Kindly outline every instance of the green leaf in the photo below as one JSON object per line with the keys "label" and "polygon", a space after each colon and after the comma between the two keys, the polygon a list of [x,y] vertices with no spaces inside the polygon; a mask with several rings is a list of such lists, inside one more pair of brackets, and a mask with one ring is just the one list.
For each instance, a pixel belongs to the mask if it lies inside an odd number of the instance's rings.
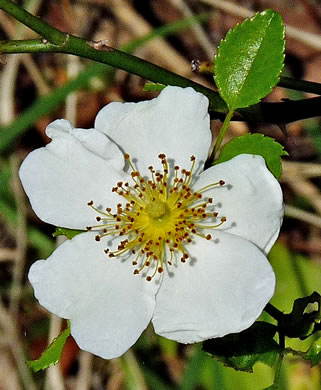
{"label": "green leaf", "polygon": [[77,235],[82,233],[86,231],[81,230],[77,230],[64,228],[60,227],[56,227],[56,229],[52,236],[55,237],[62,235],[66,236],[69,239],[71,239]]}
{"label": "green leaf", "polygon": [[148,92],[155,91],[159,91],[163,90],[166,86],[166,85],[160,83],[146,82],[143,88],[143,91]]}
{"label": "green leaf", "polygon": [[313,366],[321,362],[321,336],[320,338],[313,342],[307,352],[304,357],[305,359],[310,361],[312,366]]}
{"label": "green leaf", "polygon": [[271,173],[278,179],[280,178],[282,172],[281,157],[288,154],[280,144],[270,137],[266,137],[261,134],[248,134],[234,138],[224,146],[219,157],[214,163],[217,164],[227,161],[240,154],[248,154],[261,155],[265,160],[267,166]]}
{"label": "green leaf", "polygon": [[242,332],[236,334],[232,334],[219,338],[208,340],[203,343],[203,350],[207,352],[226,366],[242,371],[253,372],[253,367],[257,362],[261,362],[271,367],[274,365],[279,353],[279,346],[273,338],[276,332],[276,326],[265,322],[255,322],[250,328]]}
{"label": "green leaf", "polygon": [[227,104],[230,109],[244,108],[257,102],[269,93],[279,80],[280,73],[283,67],[285,43],[284,35],[285,31],[281,16],[277,12],[270,10],[266,10],[246,20],[228,32],[224,40],[221,41],[217,55],[214,60],[215,80],[220,94]]}
{"label": "green leaf", "polygon": [[47,349],[42,353],[39,359],[31,361],[27,361],[27,365],[35,372],[46,369],[52,365],[58,363],[61,357],[62,351],[67,339],[70,334],[70,327],[68,326],[58,337],[54,339]]}

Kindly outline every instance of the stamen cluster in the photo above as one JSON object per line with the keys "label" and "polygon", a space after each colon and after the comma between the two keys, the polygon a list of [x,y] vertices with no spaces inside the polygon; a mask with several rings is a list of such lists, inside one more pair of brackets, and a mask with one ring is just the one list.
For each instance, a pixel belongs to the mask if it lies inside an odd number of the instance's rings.
{"label": "stamen cluster", "polygon": [[96,218],[99,225],[87,227],[87,230],[99,229],[99,234],[94,238],[98,241],[107,236],[114,236],[125,237],[118,244],[117,250],[111,252],[108,248],[104,250],[109,259],[131,252],[135,257],[132,263],[135,267],[134,274],[139,274],[145,269],[153,271],[145,278],[150,282],[157,273],[162,273],[166,265],[172,265],[177,253],[180,253],[180,261],[185,263],[189,256],[185,244],[191,243],[194,234],[210,241],[213,237],[209,234],[204,235],[201,230],[218,228],[226,221],[225,217],[220,218],[218,223],[211,225],[203,224],[208,217],[217,221],[218,214],[214,209],[213,198],[203,198],[203,193],[210,188],[217,186],[222,186],[226,183],[222,180],[195,191],[191,189],[192,175],[195,165],[195,157],[191,156],[191,170],[182,169],[178,166],[173,166],[173,172],[169,172],[170,168],[165,154],[158,155],[162,166],[162,172],[155,171],[152,166],[148,167],[152,177],[147,180],[136,170],[128,154],[125,154],[125,158],[130,165],[132,184],[120,181],[111,189],[125,200],[125,204],[119,203],[115,214],[109,207],[104,211],[94,206],[94,202],[90,201],[88,205],[99,214]]}

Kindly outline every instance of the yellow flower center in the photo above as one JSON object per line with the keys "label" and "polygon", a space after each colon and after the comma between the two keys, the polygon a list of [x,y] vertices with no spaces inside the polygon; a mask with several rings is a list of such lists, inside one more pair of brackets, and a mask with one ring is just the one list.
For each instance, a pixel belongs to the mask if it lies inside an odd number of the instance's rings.
{"label": "yellow flower center", "polygon": [[[125,204],[119,203],[116,212],[112,213],[109,207],[104,211],[94,207],[94,202],[90,201],[88,205],[99,214],[95,219],[101,224],[87,227],[87,230],[99,229],[99,234],[94,238],[99,242],[104,236],[117,236],[126,238],[120,241],[117,250],[111,252],[108,248],[104,250],[108,257],[113,258],[131,252],[135,257],[132,263],[135,267],[134,274],[140,274],[143,270],[147,269],[146,281],[151,281],[156,274],[164,271],[165,267],[172,265],[177,253],[180,253],[180,259],[184,264],[189,257],[187,245],[192,242],[193,234],[208,240],[212,239],[211,235],[201,233],[205,229],[213,229],[219,227],[226,221],[225,217],[218,218],[218,214],[214,209],[213,198],[203,198],[203,193],[210,188],[217,186],[222,186],[226,183],[222,180],[208,185],[196,191],[191,188],[193,170],[195,166],[195,156],[191,157],[191,170],[181,169],[177,166],[173,167],[173,172],[169,172],[169,167],[166,156],[162,154],[158,155],[162,165],[162,172],[157,172],[150,166],[151,177],[148,181],[136,170],[128,154],[124,157],[128,162],[131,169],[132,184],[120,182],[111,190],[126,200]],[[214,225],[204,224],[204,220],[214,220]],[[148,275],[150,269],[153,271]]]}
{"label": "yellow flower center", "polygon": [[168,208],[166,203],[160,200],[155,201],[146,205],[145,210],[151,219],[156,220],[163,221],[164,218],[168,215],[170,211]]}

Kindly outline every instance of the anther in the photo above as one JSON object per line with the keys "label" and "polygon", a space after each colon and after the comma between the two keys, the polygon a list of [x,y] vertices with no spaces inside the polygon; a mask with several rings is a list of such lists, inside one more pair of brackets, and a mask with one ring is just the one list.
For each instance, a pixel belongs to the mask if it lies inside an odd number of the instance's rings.
{"label": "anther", "polygon": [[[121,256],[126,253],[135,255],[132,261],[133,266],[140,265],[132,272],[139,275],[144,268],[153,266],[153,272],[144,278],[150,282],[156,274],[164,272],[164,264],[172,265],[172,260],[176,254],[181,253],[181,262],[185,263],[189,256],[185,250],[185,245],[191,243],[194,234],[208,240],[213,237],[209,234],[205,235],[199,229],[217,228],[226,221],[226,217],[221,218],[220,223],[210,226],[201,224],[204,219],[217,217],[218,213],[213,211],[213,198],[207,198],[205,191],[216,186],[226,184],[223,180],[208,185],[194,192],[191,187],[196,157],[190,156],[191,166],[189,170],[177,166],[169,168],[166,155],[162,153],[157,156],[161,160],[162,172],[156,172],[152,165],[148,167],[152,178],[145,180],[135,168],[128,154],[124,155],[125,160],[128,160],[131,173],[132,183],[118,181],[112,191],[125,198],[125,202],[117,204],[115,213],[108,207],[104,211],[94,207],[94,200],[87,203],[99,214],[95,219],[102,223],[95,226],[88,226],[87,230],[97,229],[100,234],[94,237],[96,241],[101,241],[105,236],[114,235],[127,238],[119,242],[116,250],[112,252],[108,249],[104,249],[105,254],[110,258]],[[166,204],[165,214],[160,213],[160,217],[154,220],[150,219],[146,207],[147,205],[156,203],[156,211],[158,201],[160,205]],[[165,247],[170,252],[170,259],[165,259]],[[170,172],[174,176],[170,179]],[[200,202],[204,195],[204,201]]]}

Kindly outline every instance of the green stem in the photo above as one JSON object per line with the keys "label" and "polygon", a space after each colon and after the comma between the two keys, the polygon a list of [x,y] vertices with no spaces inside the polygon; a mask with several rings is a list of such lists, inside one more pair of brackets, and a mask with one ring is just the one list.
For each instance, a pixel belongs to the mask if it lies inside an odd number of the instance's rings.
{"label": "green stem", "polygon": [[[174,85],[182,87],[191,87],[208,97],[210,114],[212,119],[223,119],[228,111],[227,106],[217,92],[167,70],[131,55],[104,45],[95,47],[95,43],[86,41],[82,39],[62,32],[50,26],[21,8],[11,1],[7,0],[0,0],[0,8],[35,31],[42,35],[44,39],[21,41],[0,41],[0,53],[21,53],[50,52],[71,54],[91,59],[135,74],[157,83],[168,85]],[[296,101],[286,101],[278,103],[260,103],[244,109],[238,109],[232,119],[251,122],[262,122],[278,124],[282,124],[321,115],[321,97],[306,99]]]}
{"label": "green stem", "polygon": [[80,38],[68,34],[68,37],[62,45],[53,44],[48,41],[38,40],[14,41],[0,41],[0,53],[62,53],[75,55],[86,58],[118,68],[145,78],[149,80],[167,85],[175,85],[181,87],[191,87],[208,97],[210,104],[210,110],[218,112],[226,112],[226,104],[216,91],[212,90],[184,77],[144,60],[119,50],[109,47],[102,46],[101,49],[94,48],[95,43],[86,41]]}
{"label": "green stem", "polygon": [[[1,128],[0,135],[0,152],[3,152],[13,141],[33,124],[35,123],[38,118],[44,115],[49,115],[55,108],[61,104],[70,93],[87,85],[90,79],[94,77],[103,77],[105,85],[111,79],[114,69],[107,65],[97,62],[92,62],[74,79],[69,80],[67,83],[60,87],[56,88],[50,93],[37,99],[32,106],[27,109],[23,112],[9,125]],[[143,36],[137,38],[121,47],[121,50],[129,53],[148,42],[158,37],[164,37],[187,28],[196,23],[204,19],[204,14],[193,17],[184,19],[162,26]],[[39,45],[41,50],[46,47],[53,48],[53,53],[56,49],[51,43],[45,44],[40,40],[30,41],[36,42],[36,46]],[[4,43],[9,45],[9,50],[15,50],[19,53],[20,52],[14,41],[9,41]],[[32,53],[32,45],[27,47]],[[25,41],[16,41],[21,45]]]}
{"label": "green stem", "polygon": [[66,34],[51,26],[45,22],[31,14],[30,13],[13,2],[8,0],[0,0],[0,9],[4,10],[8,14],[12,16],[17,20],[18,20],[26,26],[30,27],[34,31],[49,41],[54,44],[59,45],[63,44],[66,38]]}
{"label": "green stem", "polygon": [[271,123],[279,125],[284,125],[288,123],[321,115],[321,97],[315,97],[313,98],[303,99],[294,101],[288,100],[281,102],[263,102],[247,108],[238,109],[233,118],[235,120],[257,123],[259,122],[264,123]]}
{"label": "green stem", "polygon": [[264,311],[267,313],[276,320],[279,321],[283,318],[284,314],[278,309],[270,303],[269,303],[265,306]]}
{"label": "green stem", "polygon": [[102,43],[101,45],[90,42],[70,34],[64,33],[50,26],[46,23],[18,6],[14,3],[8,0],[0,0],[0,9],[2,9],[15,18],[41,35],[44,38],[40,40],[30,40],[26,43],[19,41],[11,41],[7,47],[6,42],[0,42],[0,52],[4,53],[7,52],[51,52],[71,54],[90,59],[119,68],[133,74],[136,74],[149,80],[167,85],[175,85],[181,87],[191,87],[208,97],[210,104],[210,108],[214,111],[222,112],[226,111],[226,105],[217,92],[203,86],[184,77],[178,75],[154,64],[139,58],[110,47]]}
{"label": "green stem", "polygon": [[224,120],[223,124],[217,137],[214,149],[209,159],[210,164],[213,162],[218,151],[225,136],[230,122],[234,112],[234,109],[230,109],[227,114]]}
{"label": "green stem", "polygon": [[277,363],[275,370],[275,375],[273,385],[277,388],[279,388],[280,379],[281,375],[282,361],[283,363],[284,354],[281,352],[279,355]]}
{"label": "green stem", "polygon": [[302,80],[299,80],[287,77],[280,77],[280,80],[278,84],[279,87],[286,88],[299,91],[321,95],[321,84],[319,83]]}

